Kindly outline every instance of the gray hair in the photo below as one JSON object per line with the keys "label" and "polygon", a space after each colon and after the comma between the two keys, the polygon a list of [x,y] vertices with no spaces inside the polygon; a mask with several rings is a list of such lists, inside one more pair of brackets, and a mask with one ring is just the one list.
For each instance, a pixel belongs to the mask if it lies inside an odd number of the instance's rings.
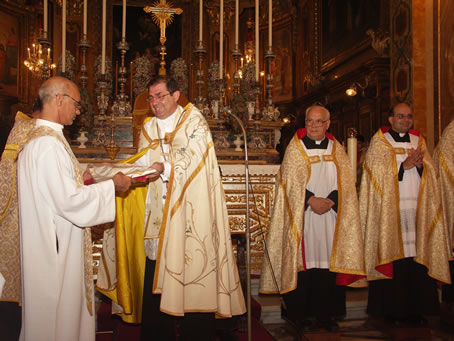
{"label": "gray hair", "polygon": [[53,77],[43,83],[40,88],[38,92],[38,96],[40,100],[42,105],[46,104],[59,94],[63,94],[69,91],[72,83],[77,87],[73,82],[65,78],[61,77]]}
{"label": "gray hair", "polygon": [[329,110],[325,107],[320,105],[312,105],[306,109],[305,115],[305,119],[307,119],[308,115],[309,112],[313,109],[317,107],[322,109],[325,113],[326,115],[326,119],[329,120],[330,120],[330,114]]}

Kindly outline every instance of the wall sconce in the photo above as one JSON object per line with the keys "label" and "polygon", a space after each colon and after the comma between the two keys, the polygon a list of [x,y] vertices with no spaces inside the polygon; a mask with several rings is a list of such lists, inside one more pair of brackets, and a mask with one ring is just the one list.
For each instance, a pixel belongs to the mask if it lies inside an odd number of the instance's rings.
{"label": "wall sconce", "polygon": [[349,96],[356,96],[358,92],[358,89],[361,89],[361,93],[363,97],[364,95],[364,91],[367,87],[369,82],[369,76],[365,76],[365,81],[364,85],[362,85],[358,82],[356,82],[352,83],[350,87],[346,90],[346,94]]}

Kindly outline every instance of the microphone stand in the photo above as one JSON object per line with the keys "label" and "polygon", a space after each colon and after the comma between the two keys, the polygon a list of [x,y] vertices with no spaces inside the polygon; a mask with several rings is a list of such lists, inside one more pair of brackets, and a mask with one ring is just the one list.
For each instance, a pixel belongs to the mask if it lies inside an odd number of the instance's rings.
{"label": "microphone stand", "polygon": [[246,272],[247,280],[246,278],[247,288],[246,298],[247,312],[247,319],[248,341],[252,341],[251,318],[251,284],[250,253],[250,230],[249,207],[249,176],[248,157],[247,140],[247,136],[245,128],[241,119],[235,114],[230,111],[229,110],[229,114],[235,118],[239,125],[242,131],[244,141],[245,161],[245,169],[246,201]]}

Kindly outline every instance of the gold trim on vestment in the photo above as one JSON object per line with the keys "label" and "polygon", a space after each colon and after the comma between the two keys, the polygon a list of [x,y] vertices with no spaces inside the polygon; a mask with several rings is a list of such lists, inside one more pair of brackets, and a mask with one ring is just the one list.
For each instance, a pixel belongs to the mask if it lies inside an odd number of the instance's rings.
{"label": "gold trim on vestment", "polygon": [[14,162],[13,171],[14,172],[12,181],[11,190],[11,194],[9,200],[8,198],[8,203],[5,208],[0,217],[0,222],[5,218],[9,211],[11,204],[13,200],[16,186],[17,175],[16,170],[17,172],[17,164],[18,163]]}
{"label": "gold trim on vestment", "polygon": [[400,211],[400,197],[399,184],[397,166],[396,154],[395,149],[392,145],[386,138],[380,128],[378,131],[380,138],[384,141],[385,145],[390,151],[392,155],[392,161],[393,181],[393,185],[395,189],[394,191],[395,197],[395,204],[397,208],[396,214],[397,226],[399,226],[399,230],[400,232],[397,236],[399,242],[400,248],[399,253],[404,256],[404,251],[402,235],[402,231]]}

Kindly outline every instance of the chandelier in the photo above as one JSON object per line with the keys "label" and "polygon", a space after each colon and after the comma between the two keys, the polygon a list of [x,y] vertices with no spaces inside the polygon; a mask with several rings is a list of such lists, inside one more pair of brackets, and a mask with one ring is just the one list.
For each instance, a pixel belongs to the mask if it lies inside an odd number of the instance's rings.
{"label": "chandelier", "polygon": [[28,58],[24,61],[24,65],[34,74],[40,77],[44,80],[50,77],[51,70],[56,68],[56,65],[52,63],[51,54],[51,49],[47,47],[43,49],[41,44],[36,44],[32,43],[32,48],[27,48],[28,54]]}

